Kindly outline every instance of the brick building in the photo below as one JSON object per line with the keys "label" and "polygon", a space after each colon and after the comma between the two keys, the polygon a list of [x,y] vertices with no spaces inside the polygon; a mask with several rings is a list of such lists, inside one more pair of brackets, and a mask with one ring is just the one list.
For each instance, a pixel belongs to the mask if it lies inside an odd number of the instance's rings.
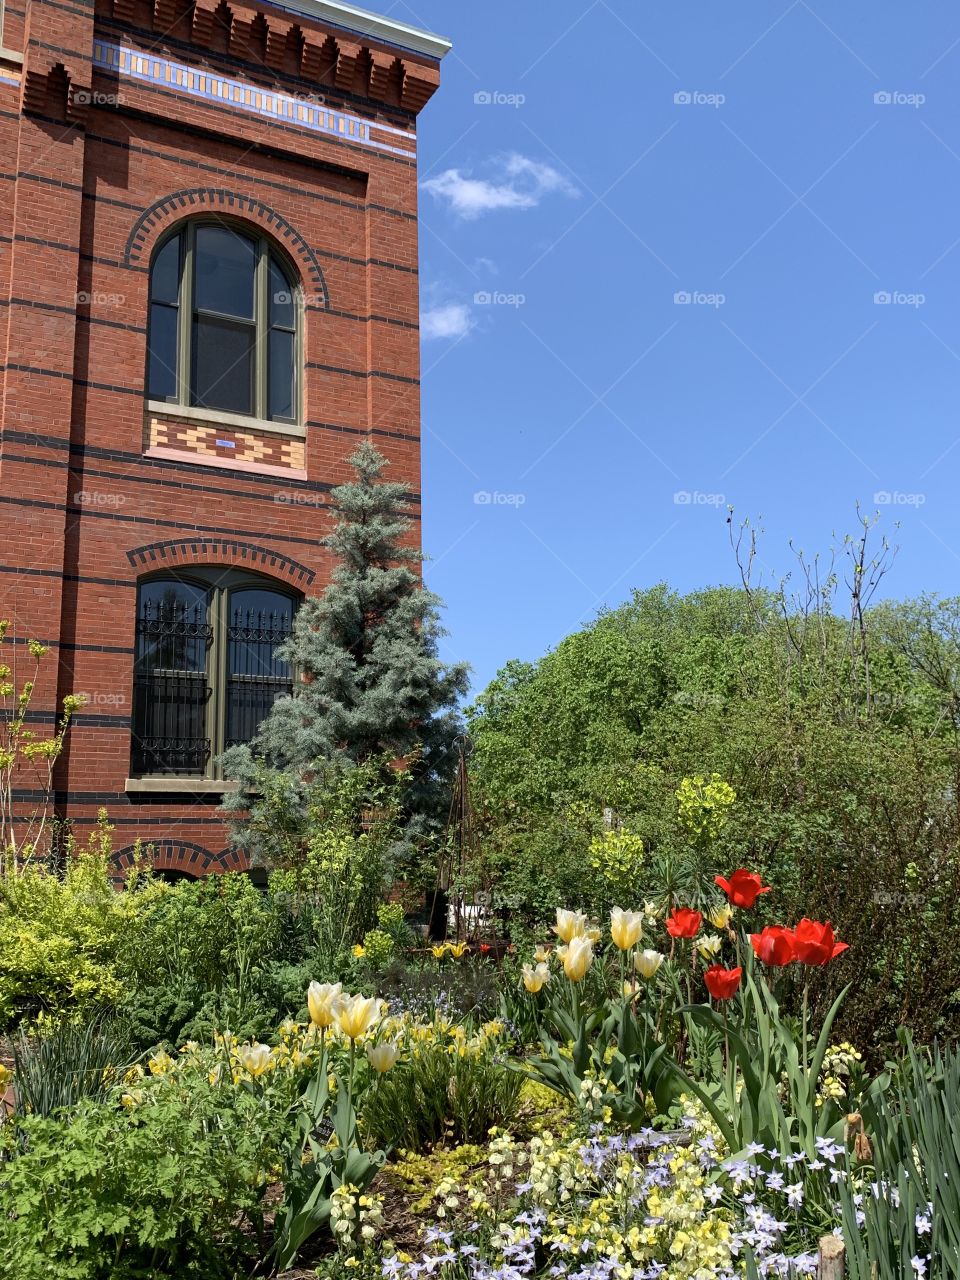
{"label": "brick building", "polygon": [[157,867],[193,875],[238,867],[218,811],[225,786],[215,762],[224,745],[247,739],[275,696],[291,687],[291,673],[274,656],[300,598],[323,589],[331,566],[317,539],[327,530],[328,490],[348,476],[345,459],[368,434],[410,489],[411,515],[420,509],[416,117],[436,88],[446,40],[334,0],[8,0],[0,29],[0,181],[0,616],[12,620],[18,660],[31,637],[51,646],[30,714],[47,727],[66,692],[87,694],[55,776],[55,810],[83,840],[104,806],[114,824],[118,863],[124,864],[137,837],[154,845]]}

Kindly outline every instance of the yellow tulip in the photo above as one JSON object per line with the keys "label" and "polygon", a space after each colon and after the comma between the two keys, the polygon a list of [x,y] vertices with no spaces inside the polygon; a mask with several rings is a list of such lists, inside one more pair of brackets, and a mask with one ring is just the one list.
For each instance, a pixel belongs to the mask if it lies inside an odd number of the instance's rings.
{"label": "yellow tulip", "polygon": [[522,968],[523,983],[528,993],[537,994],[550,979],[550,972],[546,962],[539,962],[535,968],[526,963]]}
{"label": "yellow tulip", "polygon": [[5,1089],[13,1078],[13,1072],[7,1067],[4,1064],[0,1063],[0,1091]]}
{"label": "yellow tulip", "polygon": [[257,1079],[272,1067],[273,1061],[273,1054],[269,1046],[255,1042],[251,1044],[244,1044],[238,1049],[237,1054],[240,1064],[247,1073]]}
{"label": "yellow tulip", "polygon": [[733,915],[733,909],[729,904],[725,903],[712,909],[708,914],[708,918],[713,927],[719,929],[723,929],[728,927]]}
{"label": "yellow tulip", "polygon": [[550,953],[550,948],[547,946],[538,946],[533,955],[535,963],[546,963],[549,961]]}
{"label": "yellow tulip", "polygon": [[616,947],[622,951],[632,950],[638,943],[642,935],[643,919],[642,913],[633,911],[625,911],[618,907],[614,907],[611,912],[611,937]]}
{"label": "yellow tulip", "polygon": [[395,1041],[383,1041],[378,1044],[367,1046],[367,1057],[374,1070],[380,1074],[387,1072],[395,1065],[399,1055],[399,1047]]}
{"label": "yellow tulip", "polygon": [[587,930],[587,919],[585,913],[558,908],[556,914],[556,922],[554,929],[562,942],[569,944],[575,937],[582,936]]}
{"label": "yellow tulip", "polygon": [[654,977],[664,960],[663,954],[655,950],[647,949],[635,955],[635,969],[645,981],[649,981]]}
{"label": "yellow tulip", "polygon": [[366,1034],[383,1016],[383,1002],[375,997],[366,998],[361,995],[345,998],[338,1010],[337,1019],[340,1030],[348,1039],[355,1040]]}
{"label": "yellow tulip", "polygon": [[445,943],[440,945],[435,945],[431,948],[434,959],[441,960],[448,950],[448,944]]}
{"label": "yellow tulip", "polygon": [[317,1028],[328,1028],[334,1023],[344,998],[341,983],[321,984],[315,981],[310,984],[307,994],[307,1003],[311,1021]]}
{"label": "yellow tulip", "polygon": [[712,959],[718,956],[722,948],[722,938],[717,934],[705,936],[699,939],[696,944],[698,953],[705,959]]}
{"label": "yellow tulip", "polygon": [[448,948],[450,953],[454,958],[458,959],[462,958],[465,953],[470,951],[469,945],[465,942],[460,942],[456,944],[449,944]]}
{"label": "yellow tulip", "polygon": [[585,975],[594,957],[592,940],[585,936],[578,936],[573,938],[569,944],[560,949],[558,953],[561,959],[566,976],[572,982],[579,982]]}

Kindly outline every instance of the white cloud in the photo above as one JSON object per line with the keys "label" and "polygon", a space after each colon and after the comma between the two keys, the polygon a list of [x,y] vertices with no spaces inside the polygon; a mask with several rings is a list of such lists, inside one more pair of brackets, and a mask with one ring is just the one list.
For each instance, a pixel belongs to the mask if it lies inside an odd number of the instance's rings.
{"label": "white cloud", "polygon": [[425,340],[442,339],[457,339],[466,335],[473,327],[473,318],[467,305],[462,303],[448,303],[430,307],[422,312],[420,326],[421,337]]}
{"label": "white cloud", "polygon": [[423,188],[436,198],[447,201],[452,212],[466,220],[476,219],[483,213],[503,209],[530,209],[536,207],[546,195],[557,194],[575,196],[580,193],[558,170],[547,164],[513,152],[490,163],[489,177],[473,177],[470,172],[457,168],[451,168],[423,183]]}

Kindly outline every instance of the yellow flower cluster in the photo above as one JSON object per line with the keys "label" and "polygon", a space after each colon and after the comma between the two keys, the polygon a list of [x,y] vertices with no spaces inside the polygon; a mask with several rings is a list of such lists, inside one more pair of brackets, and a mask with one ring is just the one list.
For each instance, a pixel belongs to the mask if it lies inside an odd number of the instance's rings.
{"label": "yellow flower cluster", "polygon": [[[713,1203],[706,1193],[708,1180],[698,1156],[698,1143],[708,1139],[719,1154],[723,1149],[721,1135],[701,1108],[689,1104],[686,1111],[697,1119],[688,1137],[656,1152],[618,1138],[599,1157],[575,1128],[560,1134],[544,1132],[523,1145],[507,1134],[492,1132],[488,1152],[488,1172],[482,1186],[462,1186],[446,1175],[436,1187],[435,1216],[450,1219],[467,1210],[488,1225],[492,1245],[506,1256],[526,1239],[514,1206],[506,1208],[512,1190],[520,1180],[527,1186],[530,1205],[547,1215],[540,1245],[557,1256],[603,1259],[617,1265],[616,1276],[626,1280],[646,1274],[651,1263],[666,1264],[669,1280],[690,1280],[734,1270],[732,1210]],[[645,1177],[650,1160],[659,1161],[665,1175],[652,1180]],[[638,1196],[638,1187],[649,1187]]]}

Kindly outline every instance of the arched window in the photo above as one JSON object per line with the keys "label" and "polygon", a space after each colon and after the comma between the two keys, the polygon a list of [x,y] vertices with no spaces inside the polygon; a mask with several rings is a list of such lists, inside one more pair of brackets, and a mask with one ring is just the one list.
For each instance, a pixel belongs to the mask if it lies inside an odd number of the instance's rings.
{"label": "arched window", "polygon": [[270,241],[228,222],[197,219],[183,224],[159,244],[151,262],[147,389],[150,400],[286,423],[299,422],[298,297],[292,272]]}
{"label": "arched window", "polygon": [[277,656],[277,647],[290,636],[296,599],[267,579],[237,570],[198,569],[187,573],[145,579],[139,584],[136,622],[131,773],[134,778],[158,776],[217,777],[216,759],[226,747],[250,741],[277,698],[292,691],[292,668]]}

